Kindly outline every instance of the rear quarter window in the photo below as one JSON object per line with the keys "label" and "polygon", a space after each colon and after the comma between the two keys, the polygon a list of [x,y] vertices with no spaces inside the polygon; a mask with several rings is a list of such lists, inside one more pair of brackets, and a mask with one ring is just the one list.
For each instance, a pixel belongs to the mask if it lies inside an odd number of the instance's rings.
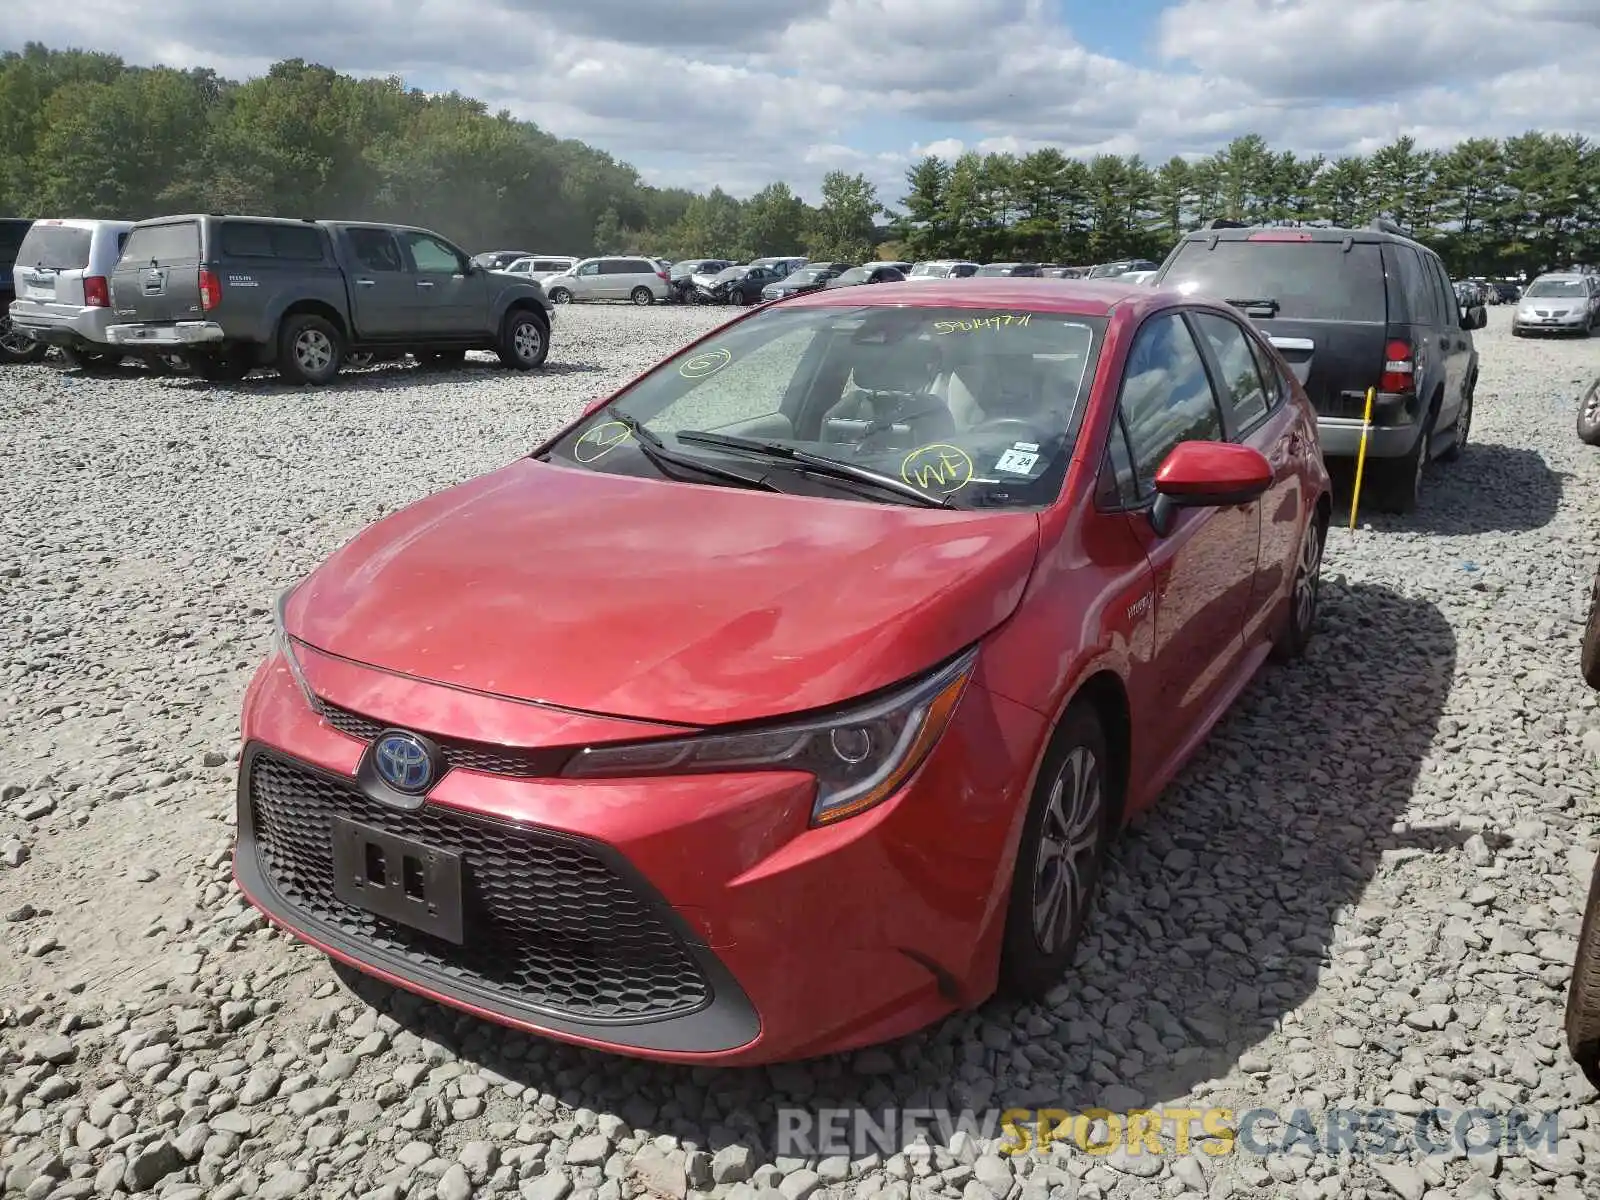
{"label": "rear quarter window", "polygon": [[323,257],[322,238],[315,228],[251,222],[227,222],[221,226],[219,244],[222,255],[232,258],[280,259],[295,261],[321,261]]}
{"label": "rear quarter window", "polygon": [[1212,249],[1207,238],[1183,242],[1161,280],[1162,285],[1221,300],[1268,299],[1277,301],[1276,318],[1378,322],[1388,320],[1383,258],[1378,243],[1354,243],[1347,252],[1341,242],[1263,242],[1218,240]]}
{"label": "rear quarter window", "polygon": [[92,229],[36,224],[28,232],[15,254],[16,266],[40,267],[52,270],[80,270],[89,264],[93,233]]}
{"label": "rear quarter window", "polygon": [[147,263],[153,261],[163,264],[198,262],[200,257],[199,229],[197,223],[190,221],[137,227],[130,234],[123,252],[123,260],[135,263]]}

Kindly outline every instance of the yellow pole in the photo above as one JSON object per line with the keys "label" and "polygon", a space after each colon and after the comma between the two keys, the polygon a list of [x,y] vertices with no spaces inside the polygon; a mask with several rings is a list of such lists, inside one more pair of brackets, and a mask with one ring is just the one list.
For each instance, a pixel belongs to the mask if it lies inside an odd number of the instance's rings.
{"label": "yellow pole", "polygon": [[1364,463],[1375,395],[1375,388],[1369,388],[1366,397],[1362,434],[1358,454],[1349,525],[1350,530],[1356,529],[1358,505],[1364,470]]}

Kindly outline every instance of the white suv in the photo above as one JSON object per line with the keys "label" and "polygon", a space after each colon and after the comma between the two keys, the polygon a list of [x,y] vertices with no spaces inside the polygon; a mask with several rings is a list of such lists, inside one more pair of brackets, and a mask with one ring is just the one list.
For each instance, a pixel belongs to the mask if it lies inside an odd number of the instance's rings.
{"label": "white suv", "polygon": [[524,276],[537,281],[541,281],[570,270],[578,263],[578,259],[568,256],[525,256],[497,269],[501,272]]}
{"label": "white suv", "polygon": [[105,330],[115,321],[110,299],[109,281],[133,222],[121,220],[63,219],[35,221],[18,250],[14,273],[16,297],[9,310],[13,327],[38,342],[57,347],[69,365],[88,369],[115,365],[123,359],[124,351],[109,344]]}
{"label": "white suv", "polygon": [[670,291],[668,273],[653,261],[642,257],[607,256],[584,259],[566,271],[547,277],[541,281],[548,297],[555,304],[595,300],[629,300],[642,306],[666,299]]}

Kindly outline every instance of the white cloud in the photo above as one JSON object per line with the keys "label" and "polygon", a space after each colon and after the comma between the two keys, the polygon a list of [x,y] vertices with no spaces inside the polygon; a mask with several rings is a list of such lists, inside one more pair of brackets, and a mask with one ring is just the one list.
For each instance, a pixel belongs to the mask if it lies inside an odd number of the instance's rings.
{"label": "white cloud", "polygon": [[[1207,153],[1244,132],[1260,132],[1274,147],[1332,153],[1370,150],[1405,132],[1428,146],[1534,128],[1600,134],[1600,0],[1174,0],[1158,22],[1157,66],[1133,64],[1090,50],[1060,22],[1056,0],[516,0],[282,0],[265,7],[187,0],[107,0],[96,6],[13,5],[0,32],[0,48],[31,41],[114,51],[134,62],[213,66],[233,76],[259,72],[277,58],[302,57],[359,74],[399,74],[416,84],[457,89],[636,163],[650,181],[748,194],[779,178],[811,198],[830,168],[865,172],[892,205],[901,197],[905,167],[923,154],[1058,146],[1070,154],[1140,153],[1149,161]],[[923,143],[884,149],[885,122],[926,130]]]}

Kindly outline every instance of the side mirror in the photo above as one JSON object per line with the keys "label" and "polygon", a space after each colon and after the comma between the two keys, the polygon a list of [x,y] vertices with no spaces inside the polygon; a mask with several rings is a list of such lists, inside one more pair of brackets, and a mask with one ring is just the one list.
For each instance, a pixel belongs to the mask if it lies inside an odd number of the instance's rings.
{"label": "side mirror", "polygon": [[1163,535],[1169,531],[1177,509],[1202,507],[1221,508],[1249,503],[1264,494],[1273,481],[1272,467],[1262,454],[1250,447],[1228,442],[1190,441],[1181,443],[1171,451],[1157,472],[1155,480],[1157,500],[1150,516],[1157,532]]}

